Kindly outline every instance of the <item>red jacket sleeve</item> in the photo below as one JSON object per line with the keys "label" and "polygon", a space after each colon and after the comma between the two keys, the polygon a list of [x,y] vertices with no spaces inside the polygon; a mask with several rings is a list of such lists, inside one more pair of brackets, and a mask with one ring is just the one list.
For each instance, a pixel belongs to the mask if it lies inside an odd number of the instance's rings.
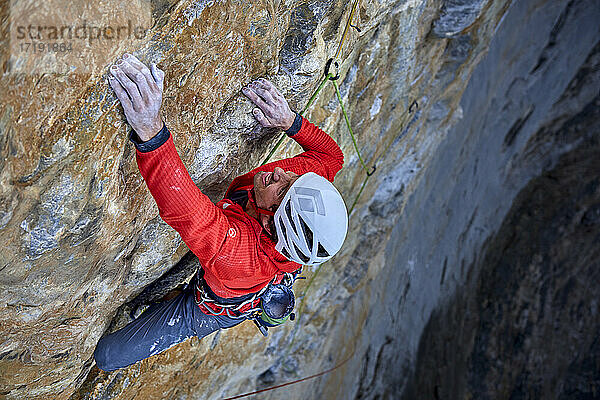
{"label": "red jacket sleeve", "polygon": [[168,140],[157,149],[147,152],[136,151],[136,157],[139,169],[148,187],[158,206],[160,215],[164,221],[176,230],[188,246],[198,257],[201,262],[206,262],[212,258],[218,253],[226,238],[230,227],[230,222],[221,209],[215,206],[206,195],[201,192],[191,179],[176,150],[171,135]]}
{"label": "red jacket sleeve", "polygon": [[309,122],[306,118],[302,117],[302,124],[300,130],[292,137],[305,151],[297,156],[287,159],[267,164],[261,168],[266,167],[267,170],[271,170],[278,166],[285,169],[286,166],[296,173],[301,174],[308,172],[313,172],[318,174],[333,182],[335,176],[342,167],[344,162],[344,156],[340,148],[334,140],[325,132],[315,125]]}

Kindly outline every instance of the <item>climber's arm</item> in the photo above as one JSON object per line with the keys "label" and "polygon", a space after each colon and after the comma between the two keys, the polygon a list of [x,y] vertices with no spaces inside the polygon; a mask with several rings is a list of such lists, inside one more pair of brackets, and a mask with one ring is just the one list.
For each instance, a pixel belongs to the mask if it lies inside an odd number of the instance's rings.
{"label": "climber's arm", "polygon": [[344,161],[344,156],[340,148],[334,140],[326,133],[317,126],[311,123],[305,118],[298,115],[294,125],[300,126],[295,131],[293,127],[285,132],[294,140],[306,151],[288,160],[292,165],[299,165],[304,171],[298,173],[310,172],[314,172],[332,181],[337,173],[342,168]]}
{"label": "climber's arm", "polygon": [[151,71],[132,55],[128,55],[110,69],[112,76],[109,81],[124,109],[127,120],[134,130],[130,137],[136,146],[136,155],[138,166],[159,209],[160,214],[164,221],[177,230],[187,245],[199,258],[201,262],[210,259],[216,255],[226,238],[230,223],[221,209],[217,207],[195,185],[177,153],[170,132],[162,122],[160,115],[164,74],[153,63]]}
{"label": "climber's arm", "polygon": [[[344,161],[343,153],[335,141],[318,127],[311,123],[305,118],[296,113],[291,111],[287,102],[283,96],[272,83],[264,79],[260,79],[249,84],[243,91],[259,108],[254,109],[253,114],[262,126],[279,128],[285,130],[286,134],[298,142],[305,151],[299,155],[291,159],[275,162],[281,167],[300,174],[311,171],[323,176],[332,181],[337,172],[341,169]],[[275,166],[268,164],[260,168],[271,171]]]}
{"label": "climber's arm", "polygon": [[151,143],[154,139],[167,140],[156,149],[146,152],[140,150],[140,145],[133,139],[136,144],[136,157],[139,169],[148,187],[158,206],[161,218],[177,231],[188,246],[199,258],[202,263],[214,257],[218,252],[226,239],[231,223],[220,208],[215,206],[206,195],[201,192],[192,180],[178,154],[174,145],[173,140],[165,125],[158,135],[146,144]]}

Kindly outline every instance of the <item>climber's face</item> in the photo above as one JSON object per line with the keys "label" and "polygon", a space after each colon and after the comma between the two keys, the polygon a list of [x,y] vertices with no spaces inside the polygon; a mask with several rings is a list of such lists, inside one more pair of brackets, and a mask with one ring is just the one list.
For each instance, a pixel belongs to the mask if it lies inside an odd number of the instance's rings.
{"label": "climber's face", "polygon": [[257,207],[275,212],[290,186],[298,179],[299,175],[289,171],[284,171],[282,168],[276,167],[273,172],[258,172],[254,177],[254,193]]}
{"label": "climber's face", "polygon": [[[291,185],[301,176],[290,171],[286,171],[276,166],[273,172],[258,172],[254,177],[254,194],[257,207],[274,212],[275,212]],[[258,217],[260,224],[271,233],[271,225],[270,223],[273,217],[261,214]]]}

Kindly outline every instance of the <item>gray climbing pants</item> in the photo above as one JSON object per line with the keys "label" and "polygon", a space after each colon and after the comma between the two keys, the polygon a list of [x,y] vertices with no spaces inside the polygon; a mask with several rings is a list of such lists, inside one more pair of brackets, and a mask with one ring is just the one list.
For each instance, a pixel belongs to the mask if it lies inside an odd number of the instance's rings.
{"label": "gray climbing pants", "polygon": [[153,305],[145,311],[136,319],[121,329],[100,339],[95,350],[94,355],[98,367],[104,371],[111,371],[128,366],[165,350],[193,336],[202,338],[215,331],[222,328],[229,328],[241,323],[244,319],[236,319],[223,316],[212,316],[203,313],[195,302],[193,289],[189,286],[178,296],[170,300]]}

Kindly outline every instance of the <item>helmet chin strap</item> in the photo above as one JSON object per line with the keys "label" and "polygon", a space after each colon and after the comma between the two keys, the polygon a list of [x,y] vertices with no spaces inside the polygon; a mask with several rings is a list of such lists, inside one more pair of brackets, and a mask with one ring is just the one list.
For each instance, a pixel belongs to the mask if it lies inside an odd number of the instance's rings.
{"label": "helmet chin strap", "polygon": [[251,205],[255,211],[257,215],[261,215],[260,214],[269,216],[273,216],[276,214],[273,212],[265,209],[259,208],[256,204],[256,202],[254,196],[254,190],[252,189],[247,189],[248,191],[248,201]]}

